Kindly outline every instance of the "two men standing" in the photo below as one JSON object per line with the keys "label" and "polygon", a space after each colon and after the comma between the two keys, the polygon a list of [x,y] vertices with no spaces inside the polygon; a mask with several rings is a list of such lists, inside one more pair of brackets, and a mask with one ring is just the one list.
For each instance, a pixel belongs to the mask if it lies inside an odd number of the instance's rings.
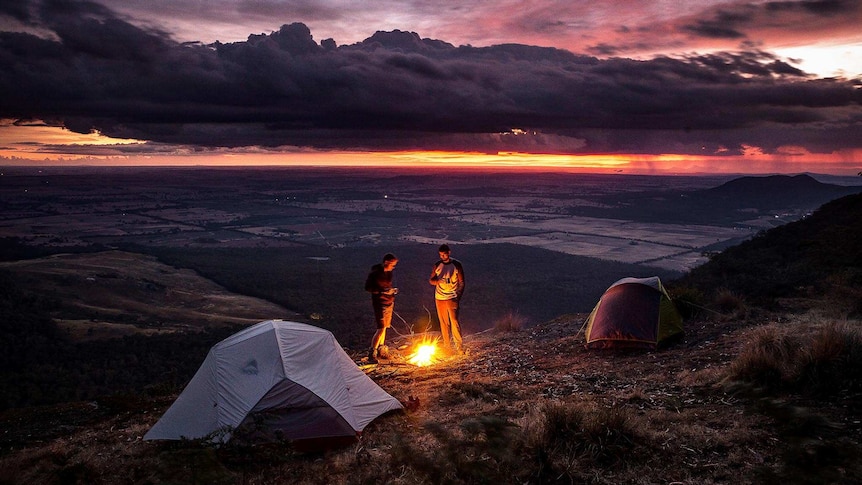
{"label": "two men standing", "polygon": [[[450,257],[451,251],[448,245],[443,244],[438,249],[440,259],[435,263],[428,282],[435,287],[434,297],[444,345],[447,351],[452,349],[459,354],[464,354],[459,316],[459,303],[465,289],[465,279],[463,267],[460,261]],[[398,291],[393,285],[395,267],[398,261],[395,255],[388,253],[384,256],[382,263],[372,266],[365,283],[365,290],[370,292],[377,330],[373,337],[368,356],[369,363],[376,363],[380,357],[379,350],[385,341],[386,329],[391,326],[395,297]]]}

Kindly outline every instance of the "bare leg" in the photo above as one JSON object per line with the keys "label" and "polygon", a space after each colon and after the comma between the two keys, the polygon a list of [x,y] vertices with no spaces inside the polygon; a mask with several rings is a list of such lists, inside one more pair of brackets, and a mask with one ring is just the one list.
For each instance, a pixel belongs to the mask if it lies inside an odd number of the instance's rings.
{"label": "bare leg", "polygon": [[376,353],[377,348],[384,343],[385,339],[386,329],[384,328],[379,328],[372,339],[372,352]]}

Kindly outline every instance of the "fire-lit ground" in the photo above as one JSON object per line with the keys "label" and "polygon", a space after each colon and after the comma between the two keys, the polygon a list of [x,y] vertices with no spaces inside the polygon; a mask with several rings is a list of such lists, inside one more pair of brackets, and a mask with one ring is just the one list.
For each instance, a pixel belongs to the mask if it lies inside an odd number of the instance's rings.
{"label": "fire-lit ground", "polygon": [[363,357],[358,362],[365,370],[372,369],[377,365],[406,365],[418,367],[427,367],[435,365],[452,356],[452,352],[448,350],[443,346],[439,332],[430,332],[417,334],[406,334],[395,338],[381,349],[380,355],[377,363],[369,362],[368,357]]}
{"label": "fire-lit ground", "polygon": [[[485,472],[497,474],[498,483],[508,483],[497,469],[483,469],[502,461],[514,473],[538,474],[542,452],[567,458],[568,467],[544,481],[528,480],[517,483],[676,484],[762,483],[761,473],[782,471],[794,457],[787,452],[800,444],[784,438],[785,423],[763,412],[762,401],[728,392],[719,384],[744,342],[758,327],[774,325],[779,316],[765,315],[719,321],[687,321],[685,340],[663,351],[588,352],[578,331],[586,314],[568,316],[520,331],[467,335],[467,355],[449,356],[423,368],[398,361],[365,367],[366,373],[385,390],[406,404],[406,410],[381,416],[365,428],[359,443],[318,456],[295,455],[285,446],[214,449],[189,443],[152,443],[140,439],[177,396],[173,395],[107,400],[100,403],[75,403],[24,412],[0,413],[3,452],[0,456],[0,471],[9,483],[59,483],[56,477],[74,473],[104,484],[189,483],[303,483],[367,483],[432,484],[434,474],[451,478],[447,483],[484,483]],[[858,392],[815,405],[788,395],[779,401],[790,404],[795,417],[835,424],[819,443],[839,443],[850,453],[862,442],[858,413],[848,403],[859,402]],[[586,419],[574,428],[555,428],[542,421],[558,416],[547,412],[554,405],[576,410]],[[817,322],[808,317],[781,316],[781,326],[795,333],[808,332]],[[571,449],[557,449],[552,441],[543,448],[524,448],[525,437],[541,443],[537,430],[550,433]],[[805,467],[806,477],[831,469],[857,480],[859,469],[823,468]],[[494,442],[494,431],[506,433],[510,441]],[[848,457],[836,457],[844,467]],[[584,434],[589,426],[596,434]]]}
{"label": "fire-lit ground", "polygon": [[[418,448],[434,455],[433,447],[447,444],[428,440],[425,426],[442,426],[455,436],[480,417],[500,417],[528,432],[543,407],[557,404],[584,409],[593,414],[617,408],[628,415],[627,425],[637,430],[637,443],[631,443],[639,458],[627,466],[588,470],[575,467],[573,477],[593,477],[589,483],[724,483],[732,477],[740,483],[751,483],[758,470],[781,467],[781,435],[772,418],[755,411],[752,400],[726,392],[721,383],[728,366],[740,351],[741,342],[756,326],[768,324],[770,320],[721,322],[688,321],[684,341],[664,350],[622,352],[585,350],[580,329],[586,315],[573,315],[517,332],[496,333],[492,331],[466,337],[467,355],[442,358],[431,366],[420,367],[399,362],[366,367],[366,374],[405,405],[407,412],[375,421],[362,436],[363,448],[373,456],[386,451],[396,439],[393,435],[412,435]],[[860,442],[860,424],[851,411],[824,405],[817,411],[840,425],[857,446]],[[800,320],[792,324],[809,330],[810,321]]]}
{"label": "fire-lit ground", "polygon": [[661,409],[679,412],[688,408],[679,404],[687,401],[693,409],[705,405],[718,407],[711,413],[730,411],[728,407],[734,400],[722,395],[710,396],[704,389],[712,384],[720,368],[729,362],[738,343],[729,335],[712,335],[716,331],[703,323],[689,324],[684,342],[665,350],[618,353],[585,350],[581,327],[586,314],[580,314],[515,332],[485,332],[465,337],[466,355],[454,355],[443,352],[439,343],[431,365],[415,365],[409,361],[418,354],[419,345],[396,350],[400,338],[389,344],[392,357],[376,365],[361,365],[367,374],[392,395],[404,402],[413,397],[419,400],[420,407],[411,417],[438,420],[442,417],[463,418],[468,414],[458,409],[457,403],[469,403],[472,412],[511,414],[534,405],[531,399],[570,402],[597,401],[603,404],[634,402],[638,409]]}

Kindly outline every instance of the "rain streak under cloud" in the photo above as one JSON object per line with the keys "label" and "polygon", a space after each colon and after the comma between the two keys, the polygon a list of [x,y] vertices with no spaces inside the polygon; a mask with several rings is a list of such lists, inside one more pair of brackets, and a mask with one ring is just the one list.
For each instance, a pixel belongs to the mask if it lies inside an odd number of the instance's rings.
{"label": "rain streak under cloud", "polygon": [[[648,10],[631,7],[639,2],[609,2],[598,5],[574,2],[441,2],[429,13],[423,3],[357,2],[206,2],[149,2],[30,0],[0,5],[0,113],[0,146],[4,129],[33,122],[61,126],[82,134],[96,131],[111,138],[147,141],[110,146],[113,154],[223,149],[409,151],[564,154],[667,154],[730,157],[756,153],[788,158],[836,153],[852,165],[862,153],[862,90],[859,77],[823,77],[804,70],[801,63],[777,54],[778,49],[812,45],[832,37],[860,52],[862,1],[748,2],[654,2]],[[99,155],[93,145],[38,144],[40,150]]]}

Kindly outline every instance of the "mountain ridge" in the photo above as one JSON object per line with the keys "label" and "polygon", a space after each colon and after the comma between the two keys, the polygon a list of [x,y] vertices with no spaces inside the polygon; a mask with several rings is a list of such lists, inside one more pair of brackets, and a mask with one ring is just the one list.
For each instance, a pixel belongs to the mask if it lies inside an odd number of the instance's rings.
{"label": "mountain ridge", "polygon": [[808,174],[793,175],[745,176],[732,179],[712,188],[691,190],[652,190],[633,194],[611,195],[601,198],[604,207],[574,207],[570,212],[575,215],[668,223],[698,224],[706,220],[718,225],[735,226],[771,227],[799,219],[827,202],[844,196],[862,193],[862,185],[839,185],[820,182]]}
{"label": "mountain ridge", "polygon": [[810,175],[806,174],[793,175],[795,176],[777,175],[761,177],[742,177],[728,181],[718,187],[694,192],[711,203],[721,202],[737,208],[745,207],[776,208],[787,207],[794,203],[799,203],[812,206],[818,206],[836,198],[861,192],[862,187],[844,186],[820,182]]}

